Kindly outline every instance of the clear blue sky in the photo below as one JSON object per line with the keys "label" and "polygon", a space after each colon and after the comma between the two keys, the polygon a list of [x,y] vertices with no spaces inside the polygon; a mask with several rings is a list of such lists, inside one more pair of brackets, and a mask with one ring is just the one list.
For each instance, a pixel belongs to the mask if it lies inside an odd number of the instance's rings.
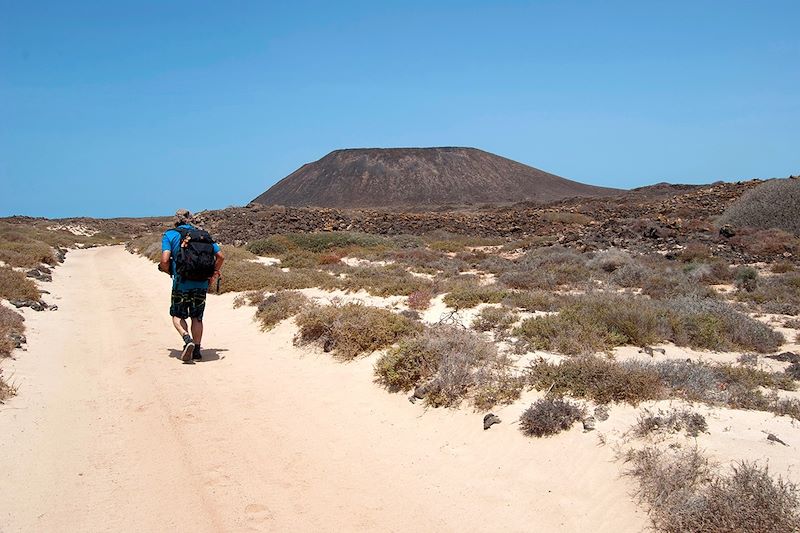
{"label": "clear blue sky", "polygon": [[181,205],[195,211],[244,204],[296,168],[337,148],[450,145],[478,147],[572,179],[595,184],[627,188],[663,181],[695,183],[800,174],[800,1],[786,1],[456,1],[274,2],[60,1],[0,1],[0,215],[71,216],[136,216],[168,214]]}

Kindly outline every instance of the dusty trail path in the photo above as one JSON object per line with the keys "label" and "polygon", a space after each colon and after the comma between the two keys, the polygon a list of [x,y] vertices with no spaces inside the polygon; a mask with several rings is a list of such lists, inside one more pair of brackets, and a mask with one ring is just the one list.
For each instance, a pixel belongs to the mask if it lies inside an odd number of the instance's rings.
{"label": "dusty trail path", "polygon": [[5,367],[20,387],[19,395],[0,407],[0,532],[31,531],[408,531],[640,531],[645,525],[645,514],[632,503],[630,481],[619,478],[619,465],[612,462],[612,450],[597,446],[597,438],[575,431],[558,439],[523,439],[512,422],[522,408],[513,406],[499,412],[505,423],[483,432],[480,412],[424,409],[410,405],[402,395],[389,395],[372,382],[370,358],[346,365],[291,345],[293,325],[286,323],[269,333],[260,333],[251,320],[252,308],[232,309],[232,295],[209,296],[204,345],[209,360],[184,366],[175,357],[180,342],[167,317],[169,282],[151,263],[115,247],[73,251],[55,273],[48,300],[59,305],[58,312],[26,313],[29,349]]}

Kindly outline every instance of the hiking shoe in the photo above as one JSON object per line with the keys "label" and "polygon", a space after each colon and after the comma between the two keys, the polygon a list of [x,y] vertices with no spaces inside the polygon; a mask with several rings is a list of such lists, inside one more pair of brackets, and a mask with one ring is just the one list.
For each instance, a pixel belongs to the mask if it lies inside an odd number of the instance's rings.
{"label": "hiking shoe", "polygon": [[181,360],[186,364],[190,364],[194,361],[192,359],[195,346],[194,342],[189,342],[184,346],[183,351],[181,356]]}
{"label": "hiking shoe", "polygon": [[201,348],[200,344],[196,344],[193,351],[192,358],[194,360],[200,360],[202,359]]}

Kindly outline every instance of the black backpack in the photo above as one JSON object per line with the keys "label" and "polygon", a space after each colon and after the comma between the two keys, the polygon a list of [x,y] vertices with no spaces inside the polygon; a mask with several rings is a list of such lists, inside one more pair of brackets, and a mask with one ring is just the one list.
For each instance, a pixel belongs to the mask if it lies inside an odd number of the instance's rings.
{"label": "black backpack", "polygon": [[175,261],[177,274],[182,280],[197,281],[206,281],[213,275],[215,268],[215,262],[214,241],[207,231],[195,228],[174,228],[180,235],[180,246]]}

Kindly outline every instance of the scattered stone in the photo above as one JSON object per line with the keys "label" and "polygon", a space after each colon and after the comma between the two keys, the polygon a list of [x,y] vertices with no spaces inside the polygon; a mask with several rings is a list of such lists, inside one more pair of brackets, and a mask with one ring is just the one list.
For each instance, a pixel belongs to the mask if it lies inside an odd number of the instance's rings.
{"label": "scattered stone", "polygon": [[768,433],[767,438],[768,441],[779,443],[785,446],[789,446],[788,445],[775,435],[771,433]]}
{"label": "scattered stone", "polygon": [[727,224],[721,227],[719,231],[719,235],[724,238],[730,238],[736,235],[736,231],[735,230],[731,225]]}
{"label": "scattered stone", "polygon": [[492,425],[496,424],[501,423],[501,419],[496,415],[490,413],[485,415],[483,419],[483,426],[484,430],[488,430]]}
{"label": "scattered stone", "polygon": [[415,403],[419,399],[423,399],[431,392],[432,392],[437,383],[435,379],[426,382],[417,386],[414,391],[412,395],[408,398],[411,403]]}
{"label": "scattered stone", "polygon": [[27,277],[39,280],[39,281],[48,282],[52,281],[52,275],[42,272],[38,269],[32,269],[26,272],[26,277]]}
{"label": "scattered stone", "polygon": [[598,421],[606,421],[609,417],[609,408],[605,405],[598,405],[594,410],[594,415]]}
{"label": "scattered stone", "polygon": [[9,338],[14,344],[16,348],[22,348],[22,345],[27,343],[27,339],[26,339],[25,335],[16,333],[9,334]]}
{"label": "scattered stone", "polygon": [[49,308],[50,311],[56,311],[58,310],[58,306],[56,305],[51,305]]}
{"label": "scattered stone", "polygon": [[583,420],[583,427],[585,432],[593,431],[595,429],[596,421],[594,417],[593,416],[589,416]]}
{"label": "scattered stone", "polygon": [[17,308],[28,307],[35,311],[42,311],[49,307],[46,303],[42,301],[38,301],[27,299],[22,299],[18,300],[9,300],[9,302]]}
{"label": "scattered stone", "polygon": [[65,259],[67,252],[67,250],[59,247],[55,247],[54,254],[56,259],[59,263],[63,263]]}
{"label": "scattered stone", "polygon": [[655,348],[647,346],[643,346],[639,349],[639,353],[645,353],[651,356],[652,357],[654,357],[654,352],[658,352],[662,354],[663,356],[666,353],[664,348]]}
{"label": "scattered stone", "polygon": [[800,355],[792,352],[787,351],[776,355],[766,355],[765,357],[778,361],[783,362],[796,363],[800,363]]}

